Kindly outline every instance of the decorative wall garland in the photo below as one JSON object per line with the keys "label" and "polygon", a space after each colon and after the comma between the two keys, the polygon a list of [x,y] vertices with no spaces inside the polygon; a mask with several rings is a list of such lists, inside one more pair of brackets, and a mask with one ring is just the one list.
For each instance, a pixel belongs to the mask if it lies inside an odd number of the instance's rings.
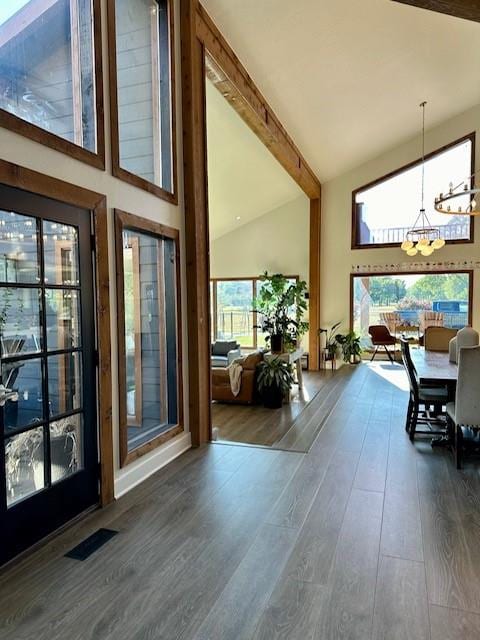
{"label": "decorative wall garland", "polygon": [[386,264],[362,264],[352,265],[352,273],[381,273],[424,272],[447,271],[461,271],[480,270],[480,260],[459,260],[455,261],[449,260],[433,262],[420,261],[422,262],[405,262]]}

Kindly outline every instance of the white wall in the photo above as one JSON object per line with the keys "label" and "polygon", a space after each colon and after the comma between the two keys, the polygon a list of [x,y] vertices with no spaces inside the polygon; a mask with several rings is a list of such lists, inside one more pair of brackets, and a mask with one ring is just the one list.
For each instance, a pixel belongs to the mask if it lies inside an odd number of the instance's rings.
{"label": "white wall", "polygon": [[[338,321],[342,321],[344,330],[348,328],[350,309],[350,274],[355,263],[370,266],[411,262],[430,262],[450,260],[480,260],[480,221],[474,217],[475,231],[475,244],[448,245],[429,258],[408,258],[400,248],[386,248],[351,250],[351,205],[352,191],[419,158],[421,146],[421,138],[417,137],[341,176],[322,185],[322,244],[321,267],[321,326],[328,326]],[[476,166],[480,168],[480,105],[428,131],[426,137],[427,153],[454,141],[465,135],[475,131],[477,136],[476,155]],[[480,273],[477,269],[474,274],[473,325],[480,330]],[[417,212],[412,211],[412,223]]]}
{"label": "white wall", "polygon": [[[309,228],[310,200],[304,195],[263,215],[246,224],[241,225],[235,230],[210,242],[210,277],[215,278],[256,277],[267,271],[271,273],[282,273],[286,275],[297,275],[308,283],[309,279]],[[308,333],[302,339],[303,348],[308,349]]]}
{"label": "white wall", "polygon": [[252,276],[257,276],[267,270],[272,273],[282,273],[290,275],[298,275],[308,282],[309,268],[309,199],[305,196],[300,196],[294,200],[261,216],[246,224],[239,224],[237,229],[211,241],[210,248],[210,274],[212,278],[222,278]]}
{"label": "white wall", "polygon": [[119,418],[117,350],[117,319],[115,281],[113,208],[120,208],[128,212],[180,229],[182,273],[182,309],[185,310],[185,277],[183,207],[183,166],[181,136],[181,95],[179,13],[179,1],[175,0],[176,50],[177,71],[176,75],[177,139],[179,206],[172,205],[144,191],[129,185],[113,177],[111,171],[108,77],[108,46],[106,29],[107,21],[106,0],[102,0],[102,15],[103,69],[105,104],[106,150],[106,171],[103,172],[16,134],[0,128],[0,155],[2,159],[106,195],[107,199],[109,224],[109,253],[112,359],[113,429],[115,465],[115,495],[120,496],[190,446],[190,438],[188,433],[187,352],[186,316],[183,312],[184,408],[186,431],[173,440],[123,469],[119,469]]}

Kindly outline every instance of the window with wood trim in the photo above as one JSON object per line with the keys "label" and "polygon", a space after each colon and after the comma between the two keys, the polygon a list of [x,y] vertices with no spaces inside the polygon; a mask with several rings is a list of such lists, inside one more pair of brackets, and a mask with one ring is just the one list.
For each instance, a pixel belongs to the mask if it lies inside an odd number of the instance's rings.
{"label": "window with wood trim", "polygon": [[[236,340],[245,349],[253,349],[267,347],[264,335],[257,325],[257,314],[253,310],[255,298],[262,284],[261,278],[255,277],[251,278],[236,278],[212,279],[210,292],[211,296],[211,314],[212,320],[211,325],[212,341],[219,340]],[[298,276],[289,276],[288,279],[292,281],[299,280]]]}
{"label": "window with wood trim", "polygon": [[431,272],[417,272],[373,274],[351,274],[351,327],[365,344],[369,343],[369,325],[385,325],[393,335],[399,336],[403,334],[418,339],[424,332],[426,326],[441,326],[458,329],[471,323],[473,274],[469,271]]}
{"label": "window with wood trim", "polygon": [[[412,227],[420,208],[422,161],[418,160],[353,192],[352,197],[352,249],[392,246],[397,246],[402,243],[408,230]],[[432,225],[440,228],[442,237],[449,243],[473,242],[473,225],[470,216],[441,214],[435,211],[433,206],[435,197],[448,188],[452,181],[456,186],[475,172],[475,134],[471,134],[427,156],[425,167],[425,206],[427,215]],[[460,197],[457,205],[465,210],[467,203],[467,196],[464,203]]]}
{"label": "window with wood trim", "polygon": [[180,358],[178,248],[178,231],[123,212],[116,211],[116,245],[118,282],[119,372],[121,437],[120,448],[122,466],[181,432]]}
{"label": "window with wood trim", "polygon": [[[0,124],[48,145],[99,166],[103,166],[103,121],[97,121],[97,112],[103,112],[103,100],[99,93],[95,69],[101,68],[96,59],[101,59],[98,25],[94,25],[94,12],[100,8],[97,0],[10,0],[0,4]],[[100,161],[92,159],[99,154]]]}
{"label": "window with wood trim", "polygon": [[171,5],[169,0],[109,0],[110,30],[111,57],[112,125],[114,174],[119,177],[173,201],[176,191],[174,162],[175,158],[173,79],[173,41]]}

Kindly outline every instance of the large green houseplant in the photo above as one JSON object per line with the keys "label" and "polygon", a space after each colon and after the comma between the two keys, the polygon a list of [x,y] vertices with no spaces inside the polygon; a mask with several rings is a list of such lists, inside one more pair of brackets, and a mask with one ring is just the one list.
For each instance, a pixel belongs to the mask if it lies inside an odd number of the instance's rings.
{"label": "large green houseplant", "polygon": [[335,337],[336,343],[341,347],[343,356],[344,362],[352,364],[358,364],[361,359],[361,351],[360,337],[353,331],[351,331],[346,334],[337,334]]}
{"label": "large green houseplant", "polygon": [[296,280],[290,279],[281,274],[270,275],[266,271],[259,279],[258,294],[254,300],[254,310],[260,317],[259,327],[265,335],[272,351],[278,353],[286,349],[293,350],[308,329],[309,325],[303,318],[307,309],[307,283],[303,280]]}
{"label": "large green houseplant", "polygon": [[289,392],[294,382],[291,366],[284,361],[279,357],[275,357],[270,359],[262,361],[258,366],[258,370],[257,382],[259,391],[262,395],[265,407],[270,408],[281,408],[284,395]]}

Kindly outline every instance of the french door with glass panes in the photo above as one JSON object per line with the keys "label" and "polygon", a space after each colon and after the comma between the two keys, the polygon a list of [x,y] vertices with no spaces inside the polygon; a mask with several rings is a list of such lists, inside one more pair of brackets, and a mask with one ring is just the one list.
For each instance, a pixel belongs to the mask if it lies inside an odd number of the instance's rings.
{"label": "french door with glass panes", "polygon": [[95,338],[93,274],[90,223],[90,212],[20,190],[0,185],[0,528],[0,565],[98,502],[99,493],[97,456]]}

